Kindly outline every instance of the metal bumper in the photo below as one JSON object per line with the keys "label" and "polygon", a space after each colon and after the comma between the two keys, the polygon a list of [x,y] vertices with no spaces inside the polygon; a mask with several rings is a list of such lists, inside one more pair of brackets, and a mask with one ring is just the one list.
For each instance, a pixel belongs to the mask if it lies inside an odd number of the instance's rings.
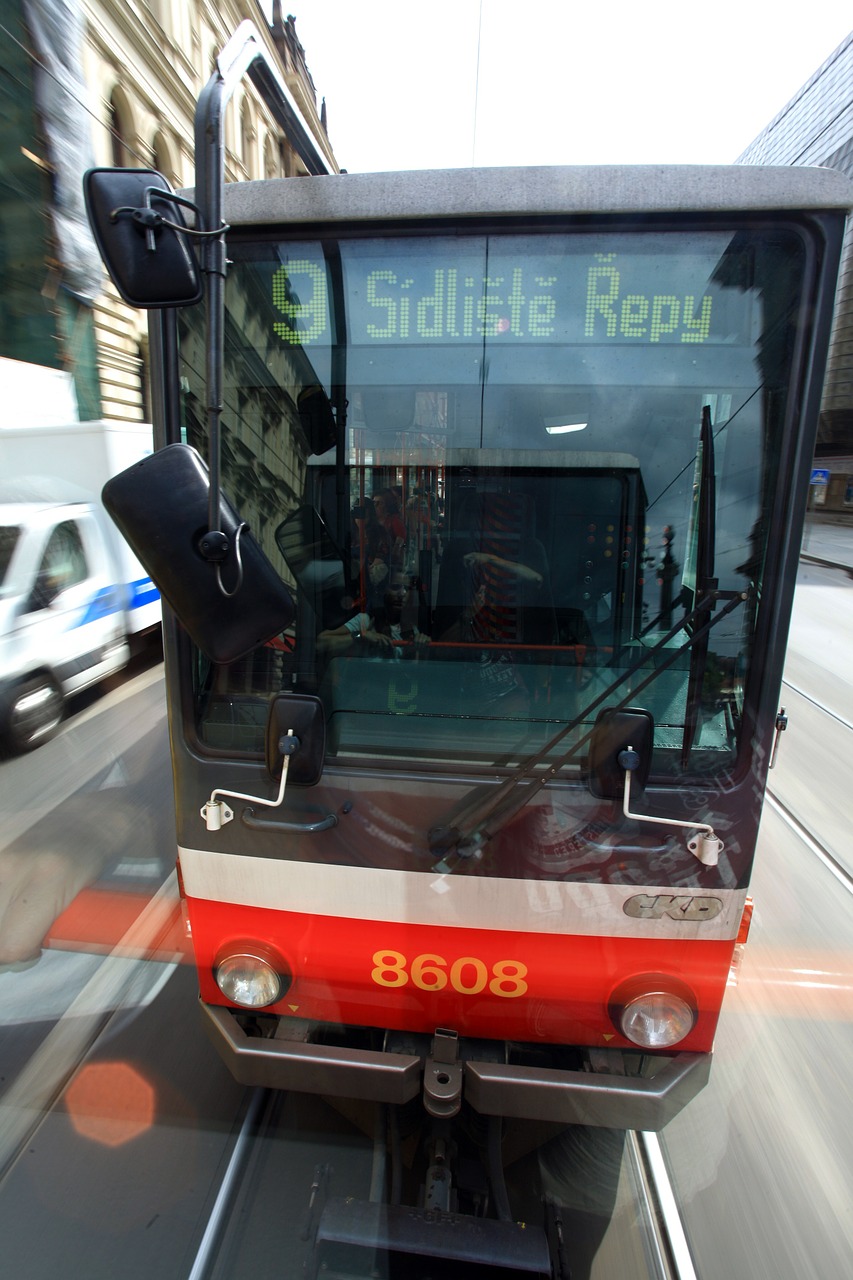
{"label": "metal bumper", "polygon": [[[661,1066],[650,1076],[626,1076],[621,1053],[615,1050],[596,1054],[596,1061],[611,1060],[615,1071],[576,1071],[518,1066],[476,1059],[476,1054],[460,1062],[465,1101],[482,1114],[561,1123],[658,1132],[704,1087],[709,1077],[712,1055],[684,1053],[661,1059],[645,1058],[646,1064]],[[251,1037],[243,1031],[230,1009],[201,1003],[206,1030],[235,1078],[242,1084],[400,1105],[424,1093],[425,1056],[333,1046],[302,1041]]]}

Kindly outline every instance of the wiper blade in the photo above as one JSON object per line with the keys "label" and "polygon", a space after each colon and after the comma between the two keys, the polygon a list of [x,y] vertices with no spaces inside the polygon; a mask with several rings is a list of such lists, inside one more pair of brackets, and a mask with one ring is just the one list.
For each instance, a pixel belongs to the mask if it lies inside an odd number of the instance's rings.
{"label": "wiper blade", "polygon": [[[713,593],[718,585],[714,575],[716,502],[714,448],[710,408],[707,404],[702,411],[699,471],[696,518],[696,543],[695,588],[696,598]],[[688,681],[687,698],[681,756],[681,767],[686,770],[696,733],[708,653],[708,630],[692,648]],[[710,619],[710,611],[703,611],[697,621],[701,626]]]}
{"label": "wiper blade", "polygon": [[[668,668],[686,651],[706,638],[709,631],[749,598],[750,592],[724,593],[715,591],[702,596],[694,607],[653,646],[644,650],[641,657],[597,696],[572,720],[561,729],[520,768],[496,788],[482,794],[450,824],[433,827],[428,834],[429,848],[439,858],[432,869],[438,872],[448,872],[473,855],[533,798],[590,740],[595,729],[591,727],[561,756],[547,765],[547,759],[558,745],[656,656],[662,654],[662,659],[645,677],[617,702],[612,704],[614,711],[623,708]],[[680,632],[691,627],[696,622],[696,628],[683,644],[673,649],[666,648]],[[727,602],[720,612],[712,616],[711,609],[724,598]]]}

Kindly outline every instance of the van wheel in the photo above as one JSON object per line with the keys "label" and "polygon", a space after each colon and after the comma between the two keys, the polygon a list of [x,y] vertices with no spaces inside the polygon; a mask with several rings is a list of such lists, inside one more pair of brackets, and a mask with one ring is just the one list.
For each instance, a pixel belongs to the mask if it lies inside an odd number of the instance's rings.
{"label": "van wheel", "polygon": [[64,709],[62,692],[54,678],[47,673],[25,680],[6,694],[2,711],[3,736],[12,754],[21,754],[34,749],[53,736],[61,723]]}

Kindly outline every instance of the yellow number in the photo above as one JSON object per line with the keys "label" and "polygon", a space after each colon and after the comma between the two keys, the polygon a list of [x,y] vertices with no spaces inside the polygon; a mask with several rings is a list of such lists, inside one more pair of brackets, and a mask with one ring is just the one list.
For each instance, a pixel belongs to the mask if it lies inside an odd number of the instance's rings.
{"label": "yellow number", "polygon": [[[523,981],[527,974],[527,966],[520,962],[511,960],[505,960],[494,963],[492,971],[494,976],[489,984],[490,991],[495,995],[507,998],[514,998],[524,995],[528,989],[527,983]],[[503,984],[511,984],[511,989],[505,989]]]}
{"label": "yellow number", "polygon": [[440,955],[428,953],[418,955],[412,960],[410,974],[407,969],[409,961],[405,955],[395,950],[378,950],[373,956],[372,980],[379,985],[392,988],[406,986],[411,975],[412,983],[421,990],[429,992],[441,991],[450,985],[453,990],[462,995],[477,995],[488,986],[491,994],[504,998],[516,998],[527,994],[527,966],[520,961],[503,960],[493,963],[491,981],[486,964],[478,957],[464,956],[454,961],[447,973],[447,961]]}
{"label": "yellow number", "polygon": [[405,968],[406,962],[406,956],[396,951],[378,951],[373,955],[374,968],[371,975],[374,982],[387,987],[400,987],[408,983],[408,975]]}
{"label": "yellow number", "polygon": [[446,963],[444,957],[428,954],[424,954],[416,957],[412,962],[411,975],[413,983],[422,990],[431,991],[437,991],[443,989],[447,984],[447,974],[442,970]]}
{"label": "yellow number", "polygon": [[[454,962],[450,971],[450,979],[453,989],[462,994],[477,994],[485,988],[488,980],[488,972],[485,964],[479,959],[472,957],[462,957]],[[463,972],[468,965],[474,969],[474,982],[467,986],[463,980]]]}

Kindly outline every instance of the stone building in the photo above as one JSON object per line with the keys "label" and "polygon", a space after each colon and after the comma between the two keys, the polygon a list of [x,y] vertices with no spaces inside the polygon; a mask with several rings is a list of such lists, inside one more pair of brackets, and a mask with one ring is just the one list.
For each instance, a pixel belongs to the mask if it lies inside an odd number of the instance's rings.
{"label": "stone building", "polygon": [[[737,163],[803,165],[834,167],[853,179],[853,32],[833,52],[742,153]],[[853,232],[848,228],[841,268],[820,421],[814,473],[819,482],[812,485],[811,506],[838,515],[844,511],[853,519]]]}
{"label": "stone building", "polygon": [[[154,167],[176,187],[193,186],[193,120],[196,100],[213,70],[216,57],[243,20],[254,22],[332,173],[338,169],[325,128],[325,104],[319,105],[293,17],[283,17],[280,0],[274,0],[270,25],[255,0],[4,0],[0,6],[0,31],[6,51],[0,62],[0,170],[8,179],[0,185],[0,265],[7,283],[7,303],[0,321],[0,355],[72,372],[81,416],[134,421],[150,420],[146,315],[124,305],[103,273],[83,216],[81,177],[90,165]],[[271,176],[298,176],[305,168],[282,134],[268,109],[246,79],[235,91],[226,113],[226,181]]]}

